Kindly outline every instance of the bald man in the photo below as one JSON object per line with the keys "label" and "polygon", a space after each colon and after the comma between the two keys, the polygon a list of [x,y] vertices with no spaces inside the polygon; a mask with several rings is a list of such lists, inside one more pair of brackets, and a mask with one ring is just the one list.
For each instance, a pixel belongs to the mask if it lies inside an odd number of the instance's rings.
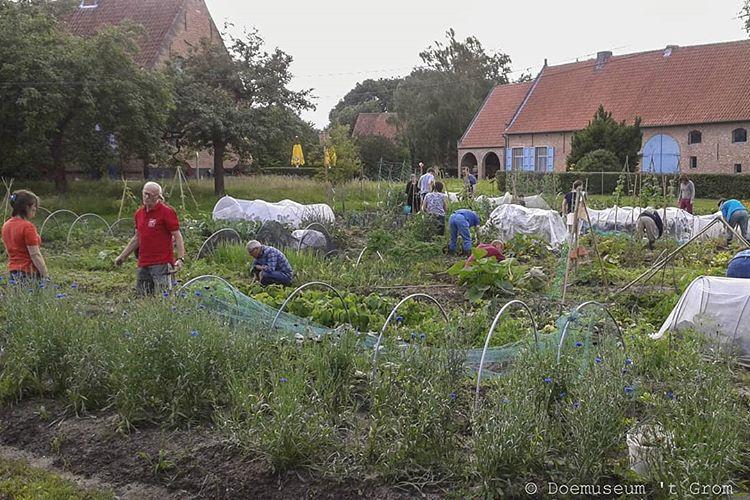
{"label": "bald man", "polygon": [[[171,289],[172,275],[182,269],[185,254],[184,241],[179,228],[179,223],[175,210],[164,202],[162,188],[157,182],[147,182],[142,189],[143,206],[138,209],[134,215],[135,227],[135,234],[123,251],[115,260],[115,265],[121,265],[134,250],[138,249],[138,263],[136,289],[139,295],[149,295]],[[177,260],[174,256],[174,245],[177,249]]]}

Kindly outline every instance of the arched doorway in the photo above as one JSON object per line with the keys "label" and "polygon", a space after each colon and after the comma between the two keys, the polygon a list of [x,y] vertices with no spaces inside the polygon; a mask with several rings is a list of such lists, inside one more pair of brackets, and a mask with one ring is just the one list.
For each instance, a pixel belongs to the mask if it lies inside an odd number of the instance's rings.
{"label": "arched doorway", "polygon": [[493,152],[490,152],[485,155],[484,160],[484,168],[485,178],[491,179],[495,177],[496,173],[501,167],[500,159],[497,154]]}
{"label": "arched doorway", "polygon": [[463,168],[468,168],[471,172],[475,172],[478,164],[477,158],[473,153],[467,152],[461,158],[461,159],[458,171],[458,177],[462,179],[463,173]]}
{"label": "arched doorway", "polygon": [[671,136],[664,134],[658,134],[647,141],[643,148],[643,154],[641,167],[641,171],[645,172],[662,173],[666,174],[679,172],[679,165],[680,153],[679,144]]}

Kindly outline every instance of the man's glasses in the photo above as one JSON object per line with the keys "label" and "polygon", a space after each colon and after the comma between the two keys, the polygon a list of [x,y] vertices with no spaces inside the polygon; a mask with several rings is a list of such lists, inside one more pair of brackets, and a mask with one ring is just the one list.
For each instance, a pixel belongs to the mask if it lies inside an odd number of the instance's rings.
{"label": "man's glasses", "polygon": [[153,198],[157,198],[160,196],[157,194],[150,193],[146,192],[142,192],[143,197],[146,198],[152,199]]}

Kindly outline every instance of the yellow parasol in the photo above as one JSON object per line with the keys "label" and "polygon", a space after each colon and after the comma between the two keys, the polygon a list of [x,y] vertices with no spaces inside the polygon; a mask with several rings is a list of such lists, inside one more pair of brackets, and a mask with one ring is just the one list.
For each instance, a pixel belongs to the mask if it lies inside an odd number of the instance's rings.
{"label": "yellow parasol", "polygon": [[304,166],[305,162],[301,144],[295,143],[293,147],[291,161],[291,165],[295,167]]}
{"label": "yellow parasol", "polygon": [[324,148],[324,164],[325,168],[336,167],[337,157],[335,149],[332,145]]}

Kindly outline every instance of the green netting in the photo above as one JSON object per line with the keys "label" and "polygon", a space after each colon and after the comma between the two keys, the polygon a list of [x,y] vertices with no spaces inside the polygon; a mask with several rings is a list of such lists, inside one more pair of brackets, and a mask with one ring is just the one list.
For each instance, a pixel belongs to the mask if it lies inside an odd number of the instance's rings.
{"label": "green netting", "polygon": [[[244,294],[220,278],[206,277],[206,280],[189,283],[181,290],[182,297],[193,296],[197,301],[199,307],[209,310],[235,324],[245,324],[276,337],[300,340],[305,339],[319,339],[323,336],[332,334],[339,335],[343,334],[343,328],[331,329],[295,315],[277,310]],[[592,356],[595,348],[604,337],[596,325],[602,316],[582,317],[580,313],[574,312],[569,315],[562,315],[557,322],[557,331],[547,334],[539,334],[534,341],[532,338],[497,347],[488,348],[485,358],[483,372],[488,377],[500,374],[525,350],[531,349],[558,351],[562,334],[566,323],[571,322],[567,329],[565,345],[569,348],[584,351],[581,359],[587,360]],[[462,351],[468,373],[474,373],[478,371],[482,354],[482,348],[471,348]],[[373,348],[378,338],[372,334],[359,334],[361,345],[365,348]],[[409,345],[405,343],[400,346],[405,348]]]}

